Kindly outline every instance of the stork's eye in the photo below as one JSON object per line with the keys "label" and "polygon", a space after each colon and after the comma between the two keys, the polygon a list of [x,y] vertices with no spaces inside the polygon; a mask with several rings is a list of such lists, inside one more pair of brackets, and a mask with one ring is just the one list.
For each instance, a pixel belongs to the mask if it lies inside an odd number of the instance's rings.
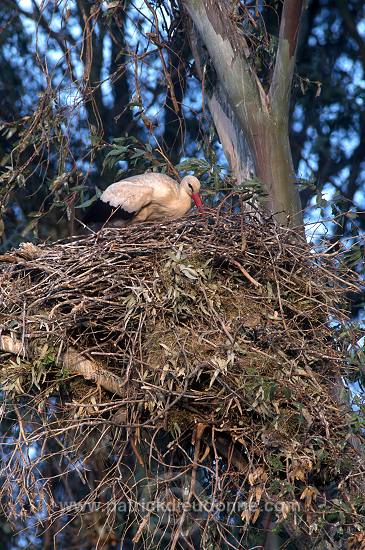
{"label": "stork's eye", "polygon": [[192,192],[193,194],[194,191],[193,186],[189,183],[188,185]]}

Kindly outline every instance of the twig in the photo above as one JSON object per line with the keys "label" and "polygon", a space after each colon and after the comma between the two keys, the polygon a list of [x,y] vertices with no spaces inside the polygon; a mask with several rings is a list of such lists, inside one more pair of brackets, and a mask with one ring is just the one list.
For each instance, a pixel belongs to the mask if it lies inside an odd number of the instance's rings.
{"label": "twig", "polygon": [[235,260],[231,258],[229,258],[230,263],[231,263],[236,266],[247,279],[250,282],[258,288],[263,286],[260,283],[254,279],[240,263]]}

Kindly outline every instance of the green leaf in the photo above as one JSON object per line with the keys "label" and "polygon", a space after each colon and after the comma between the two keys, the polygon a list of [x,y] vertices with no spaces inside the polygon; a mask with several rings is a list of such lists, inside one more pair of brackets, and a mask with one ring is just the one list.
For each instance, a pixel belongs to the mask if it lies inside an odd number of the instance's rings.
{"label": "green leaf", "polygon": [[98,200],[98,196],[96,195],[94,195],[94,196],[87,200],[86,200],[80,204],[75,207],[77,209],[89,207],[91,205],[97,200]]}

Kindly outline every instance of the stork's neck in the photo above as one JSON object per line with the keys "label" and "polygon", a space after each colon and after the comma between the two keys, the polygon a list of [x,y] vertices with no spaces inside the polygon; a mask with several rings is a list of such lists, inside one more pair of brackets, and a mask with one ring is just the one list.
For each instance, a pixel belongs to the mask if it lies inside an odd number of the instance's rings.
{"label": "stork's neck", "polygon": [[184,205],[186,207],[187,211],[191,206],[192,201],[191,196],[186,189],[185,186],[180,184],[179,187],[179,195],[178,199],[179,203]]}
{"label": "stork's neck", "polygon": [[191,207],[192,200],[191,197],[183,186],[179,185],[180,186],[176,186],[176,194],[170,195],[168,199],[161,201],[159,205],[159,210],[164,211],[164,216],[168,219],[175,219],[181,217],[188,212]]}
{"label": "stork's neck", "polygon": [[189,193],[187,192],[186,187],[182,184],[180,183],[178,187],[179,191],[179,198],[183,199],[182,200],[188,196],[189,198]]}

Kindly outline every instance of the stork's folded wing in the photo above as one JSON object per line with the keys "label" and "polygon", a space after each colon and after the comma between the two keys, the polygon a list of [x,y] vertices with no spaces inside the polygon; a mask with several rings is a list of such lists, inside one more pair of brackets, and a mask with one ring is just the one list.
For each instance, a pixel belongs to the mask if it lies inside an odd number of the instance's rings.
{"label": "stork's folded wing", "polygon": [[117,182],[108,187],[99,198],[104,202],[115,208],[119,207],[130,213],[137,212],[142,208],[151,202],[153,192],[153,188],[145,184]]}

